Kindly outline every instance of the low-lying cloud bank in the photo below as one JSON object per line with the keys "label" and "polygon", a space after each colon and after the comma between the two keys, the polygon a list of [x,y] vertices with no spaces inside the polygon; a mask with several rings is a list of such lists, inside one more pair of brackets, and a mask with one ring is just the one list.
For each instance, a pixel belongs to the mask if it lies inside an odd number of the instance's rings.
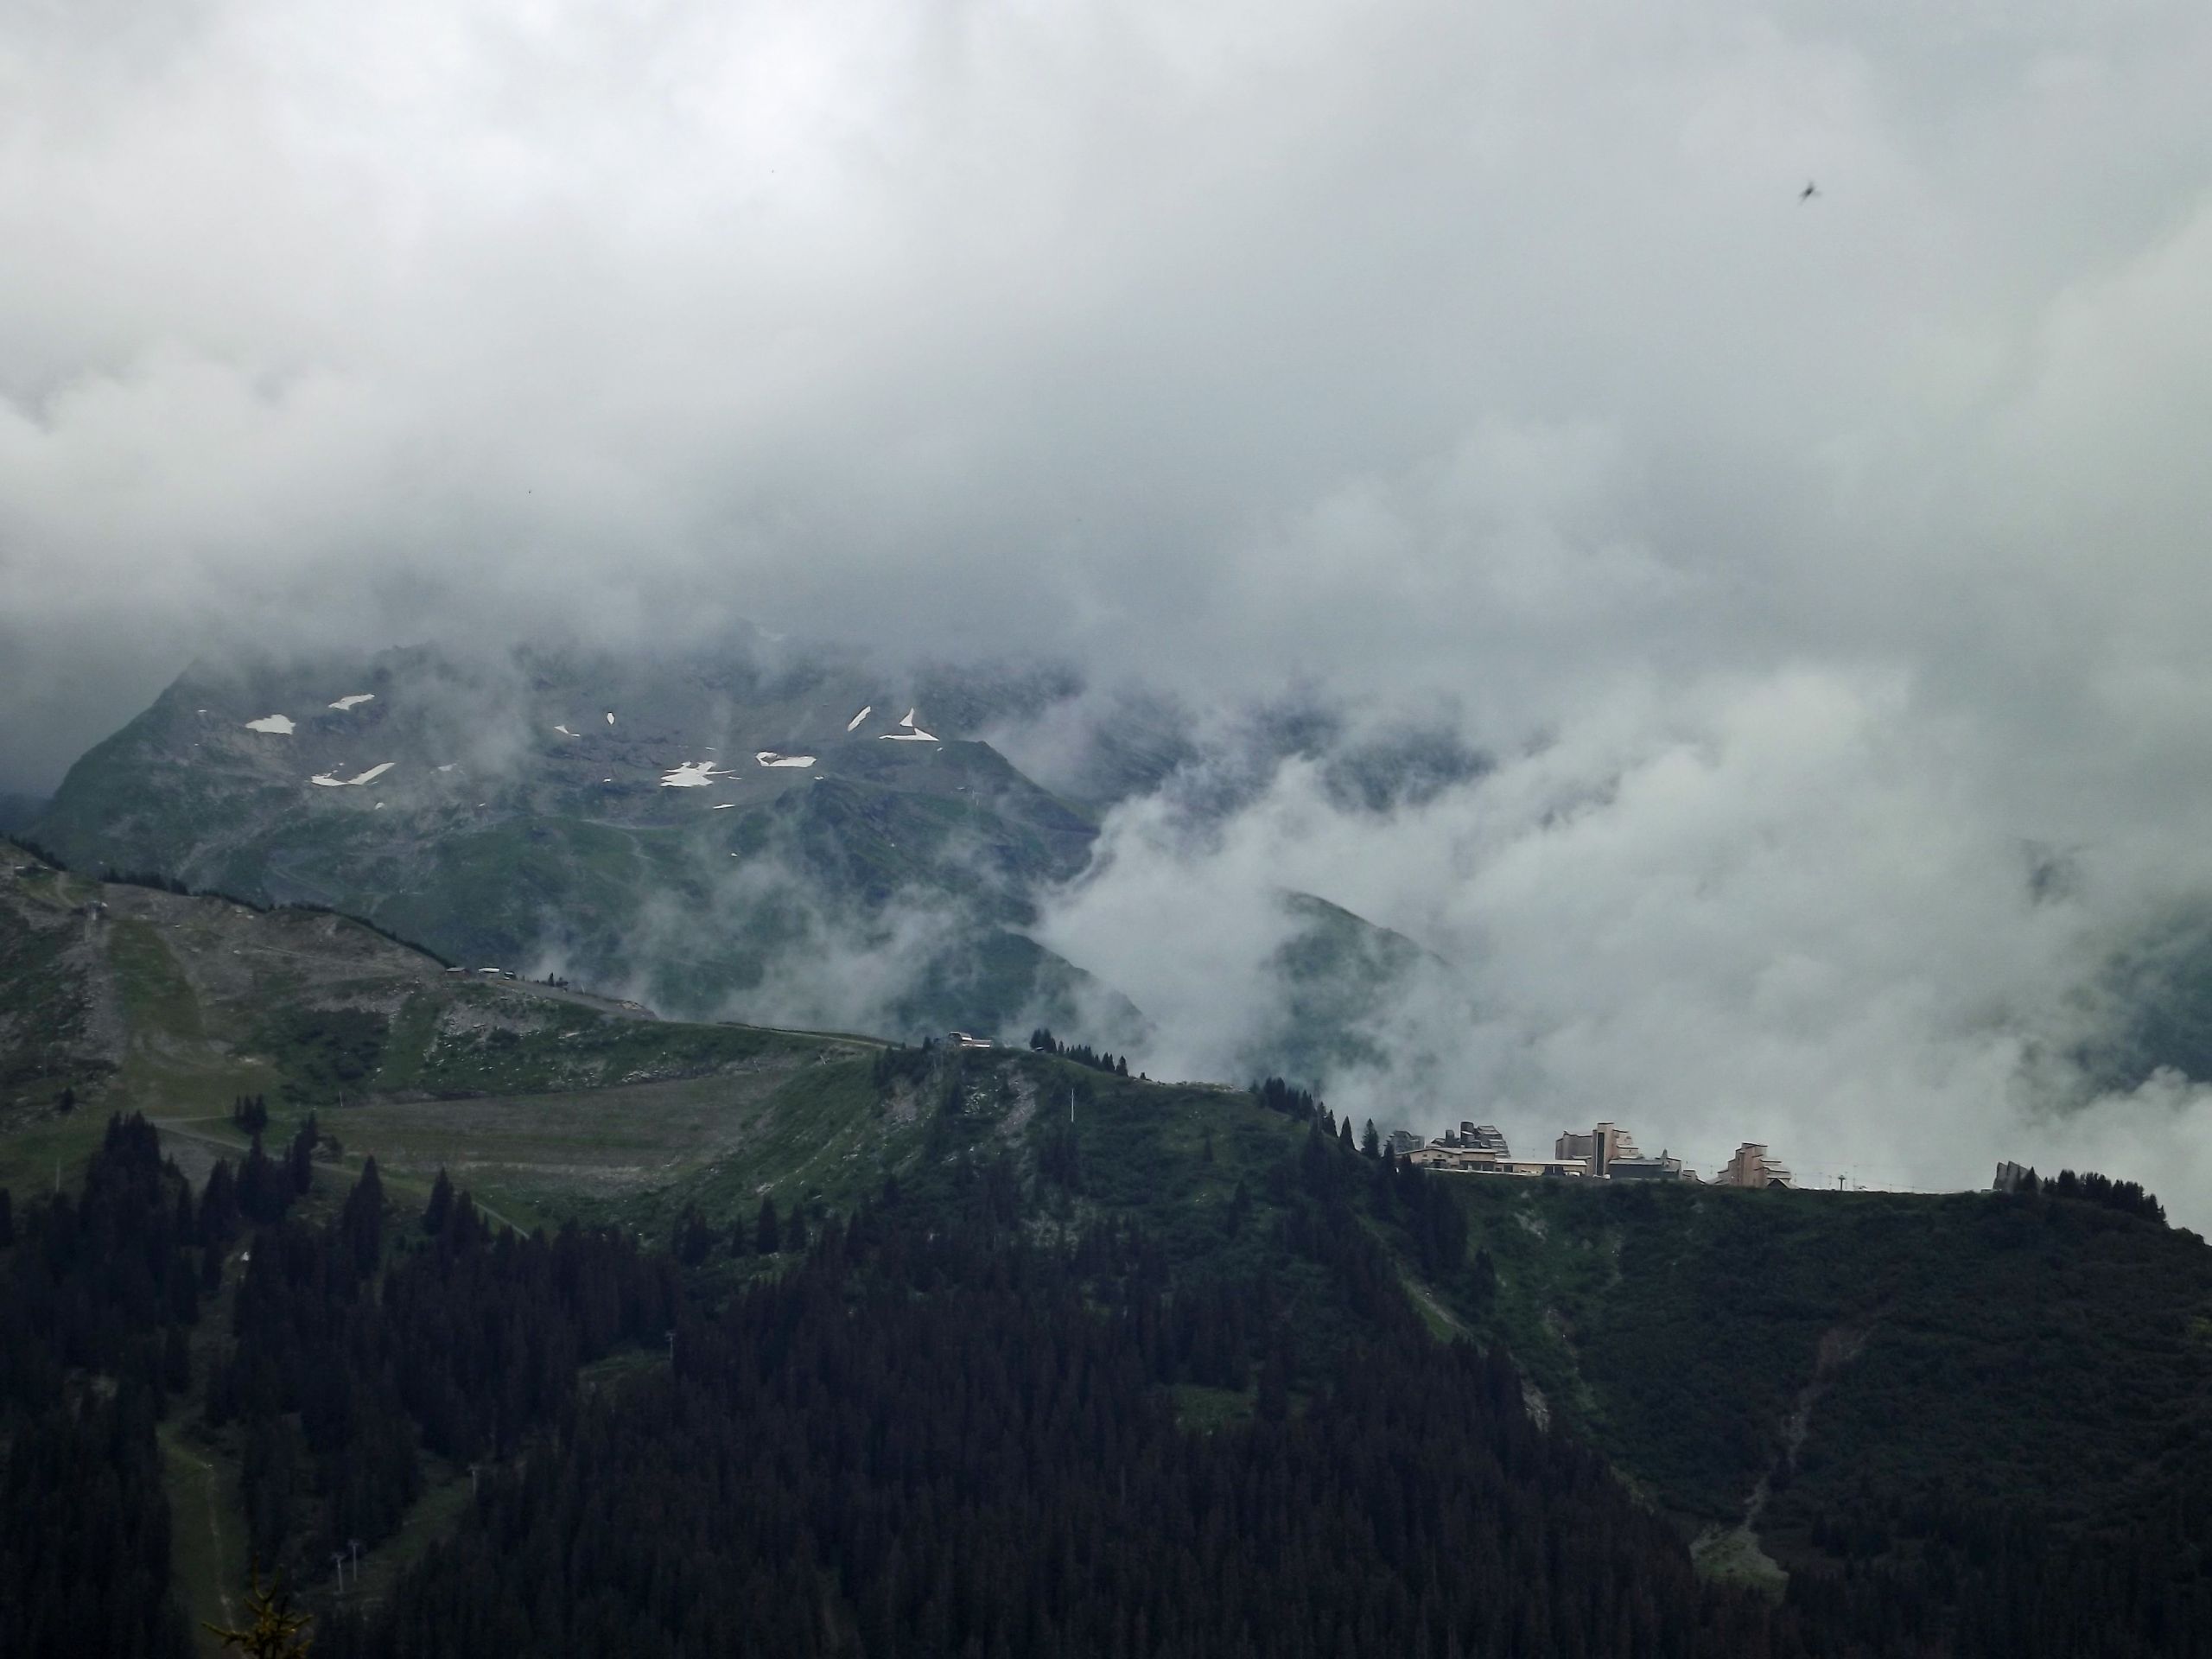
{"label": "low-lying cloud bank", "polygon": [[[1491,758],[1494,771],[1353,806],[1314,762],[1216,782],[1210,839],[1173,800],[1119,810],[1107,870],[1047,923],[1162,1019],[1162,1056],[1204,1070],[1245,1015],[1235,963],[1267,957],[1274,888],[1308,887],[1402,931],[1454,965],[1420,1046],[1526,1139],[1567,1116],[1617,1116],[1707,1164],[1741,1135],[1921,1181],[1977,1178],[1994,1155],[2094,1161],[2208,1192],[2198,1103],[2170,1089],[2039,1120],[2077,988],[2128,930],[2205,893],[2212,791],[2212,585],[2203,575],[2212,448],[2212,13],[2190,0],[1926,16],[1827,0],[1362,4],[762,5],[185,0],[0,12],[0,787],[40,791],[191,659],[246,648],[561,636],[658,652],[742,617],[931,657],[1025,650],[1208,710],[1314,685]],[[1397,1081],[1342,1083],[1387,1109]]]}
{"label": "low-lying cloud bank", "polygon": [[1283,990],[1270,961],[1290,930],[1277,899],[1285,887],[1325,894],[1433,951],[1375,1027],[1389,1062],[1324,1078],[1338,1109],[1432,1133],[1466,1117],[1499,1122],[1518,1147],[1544,1147],[1560,1128],[1611,1118],[1708,1173],[1744,1139],[1767,1141],[1810,1182],[1932,1187],[1982,1185],[1996,1160],[2122,1166],[2160,1189],[2183,1219],[2212,1217],[2212,1104],[2169,1073],[2126,1096],[2099,1095],[2069,1058],[2107,1014],[2088,997],[2105,961],[2202,861],[2184,846],[2106,842],[2056,856],[2023,841],[1994,806],[2008,791],[1977,731],[1920,717],[1901,677],[1802,671],[1713,682],[1660,707],[1632,688],[1487,774],[1384,815],[1347,805],[1315,762],[1291,760],[1233,817],[1194,824],[1165,793],[1128,802],[1111,815],[1096,868],[1052,907],[1042,940],[1126,989],[1157,1023],[1146,1058],[1157,1075],[1232,1077],[1252,1038],[1276,1019]]}

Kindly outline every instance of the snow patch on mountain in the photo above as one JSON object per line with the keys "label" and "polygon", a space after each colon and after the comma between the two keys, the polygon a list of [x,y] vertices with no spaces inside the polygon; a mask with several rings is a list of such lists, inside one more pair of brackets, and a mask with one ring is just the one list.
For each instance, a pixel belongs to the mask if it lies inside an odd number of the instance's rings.
{"label": "snow patch on mountain", "polygon": [[915,741],[938,742],[938,737],[918,726],[918,709],[911,707],[899,724],[902,730],[880,734],[880,741]]}
{"label": "snow patch on mountain", "polygon": [[663,787],[683,788],[703,787],[715,779],[730,775],[726,772],[719,769],[709,760],[685,761],[663,775],[661,782]]}
{"label": "snow patch on mountain", "polygon": [[395,763],[388,761],[378,765],[351,779],[341,779],[335,775],[335,771],[315,776],[308,780],[311,785],[326,787],[344,787],[362,785],[373,780],[391,769]]}

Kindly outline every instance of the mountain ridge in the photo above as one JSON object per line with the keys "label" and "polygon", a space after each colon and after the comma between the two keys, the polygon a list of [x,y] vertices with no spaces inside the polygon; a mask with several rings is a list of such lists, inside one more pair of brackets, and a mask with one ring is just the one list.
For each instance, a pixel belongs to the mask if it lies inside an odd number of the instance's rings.
{"label": "mountain ridge", "polygon": [[[957,1027],[1010,1037],[1041,1023],[1121,1051],[1141,1047],[1149,1020],[1121,991],[1039,942],[1039,906],[1086,869],[1099,833],[1094,810],[1036,785],[984,735],[1068,704],[1076,683],[1045,667],[884,671],[837,648],[772,641],[754,631],[722,650],[649,664],[577,650],[526,649],[468,660],[418,646],[278,663],[198,664],[72,768],[29,836],[77,868],[147,872],[262,903],[311,901],[365,917],[454,961],[586,980],[684,1016],[855,1027],[900,1037]],[[1255,1065],[1319,1079],[1328,1066],[1374,1060],[1373,1025],[1391,980],[1415,959],[1389,933],[1338,907],[1287,899],[1295,931],[1271,973],[1284,1008],[1246,1057]],[[1165,753],[1170,715],[1161,704],[1145,743]]]}
{"label": "mountain ridge", "polygon": [[773,965],[843,933],[862,950],[893,941],[902,904],[928,913],[915,971],[879,1011],[885,1021],[1005,1025],[1034,1004],[1066,1023],[1084,977],[1022,934],[1032,887],[1078,868],[1094,828],[976,741],[906,724],[890,700],[848,732],[869,700],[835,668],[696,663],[656,675],[601,658],[521,656],[487,671],[410,650],[303,669],[189,673],[71,770],[32,836],[82,867],[149,870],[264,902],[303,899],[342,906],[425,941],[447,956],[588,976],[696,1015],[765,983]]}

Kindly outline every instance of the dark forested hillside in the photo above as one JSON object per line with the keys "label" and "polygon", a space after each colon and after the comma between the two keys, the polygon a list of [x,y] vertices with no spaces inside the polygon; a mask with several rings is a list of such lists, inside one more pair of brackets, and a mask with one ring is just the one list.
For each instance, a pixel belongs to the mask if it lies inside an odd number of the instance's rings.
{"label": "dark forested hillside", "polygon": [[0,1188],[0,1649],[11,1654],[94,1654],[168,1658],[188,1651],[185,1626],[170,1598],[171,1520],[154,1432],[168,1394],[183,1387],[183,1333],[200,1318],[199,1252],[193,1196],[143,1121],[111,1122],[79,1195],[58,1194],[17,1214],[10,1193]]}
{"label": "dark forested hillside", "polygon": [[1472,1181],[1458,1185],[1473,1248],[1496,1270],[1496,1291],[1469,1322],[1516,1352],[1551,1399],[1725,1558],[1830,1620],[1849,1607],[1885,1643],[1913,1629],[1948,1652],[2195,1652],[2212,1638],[2212,1567],[2205,1550],[2212,1485],[2212,1255],[2197,1237],[2100,1198],[2095,1182],[2013,1194],[1722,1193],[1669,1186],[1561,1186]]}
{"label": "dark forested hillside", "polygon": [[[1530,1423],[1510,1363],[1428,1341],[1401,1305],[1305,1389],[1265,1328],[1220,1329],[1176,1319],[1158,1257],[1136,1234],[1095,1231],[1065,1247],[1037,1249],[984,1213],[949,1231],[897,1198],[830,1230],[804,1268],[678,1328],[673,1364],[598,1393],[550,1446],[490,1487],[454,1541],[433,1552],[390,1604],[334,1637],[334,1653],[436,1656],[624,1653],[1268,1656],[1475,1653],[1749,1655],[1802,1652],[1795,1615],[1698,1582],[1676,1538],[1634,1504],[1598,1459]],[[1257,1416],[1248,1427],[1205,1434],[1178,1427],[1168,1389],[1180,1382],[1236,1381],[1257,1374]]]}
{"label": "dark forested hillside", "polygon": [[604,1356],[618,1341],[653,1341],[669,1325],[677,1305],[672,1260],[642,1257],[630,1241],[569,1227],[552,1239],[493,1231],[464,1194],[442,1203],[378,1279],[385,1224],[380,1185],[372,1162],[334,1221],[315,1228],[292,1219],[262,1230],[232,1300],[236,1344],[207,1385],[205,1418],[213,1428],[239,1423],[245,1502],[255,1554],[273,1562],[300,1548],[325,1549],[387,1537],[423,1486],[416,1448],[454,1462],[515,1456],[531,1430],[565,1408],[579,1364]]}
{"label": "dark forested hillside", "polygon": [[[734,1116],[711,1162],[611,1224],[515,1232],[443,1175],[418,1184],[375,1157],[338,1167],[325,1122],[376,1151],[377,1110],[249,1097],[215,1130],[111,1118],[79,1182],[0,1195],[0,1649],[182,1654],[193,1619],[231,1618],[257,1560],[315,1620],[317,1652],[368,1656],[540,1652],[2177,1655],[2211,1653],[2211,1275],[2202,1243],[2091,1183],[1942,1198],[1599,1188],[1433,1176],[1362,1142],[1318,1097],[1274,1078],[1245,1090],[1151,1084],[1064,1054],[932,1047],[820,1054],[790,1074],[785,1116]],[[795,1062],[737,1031],[753,1067]]]}

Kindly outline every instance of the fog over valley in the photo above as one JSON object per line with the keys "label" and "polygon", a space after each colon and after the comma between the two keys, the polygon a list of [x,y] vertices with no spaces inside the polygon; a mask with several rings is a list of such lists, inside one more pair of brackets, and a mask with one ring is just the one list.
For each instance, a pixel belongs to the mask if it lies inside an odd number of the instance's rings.
{"label": "fog over valley", "polygon": [[[1984,1186],[1999,1158],[2143,1180],[2186,1226],[2212,1221],[2212,11],[2177,0],[1942,14],[1833,3],[1218,4],[385,4],[167,0],[0,13],[0,805],[23,829],[78,761],[176,683],[240,688],[214,731],[162,728],[162,764],[264,766],[346,836],[456,835],[483,801],[593,824],[757,823],[747,858],[684,855],[682,895],[639,916],[615,994],[647,995],[737,930],[773,930],[791,969],[715,990],[711,1014],[901,1034],[982,919],[1020,938],[1003,1005],[1169,1080],[1297,1071],[1340,1115],[1421,1131],[1495,1122],[1524,1153],[1603,1118],[1709,1173],[1745,1140],[1769,1143],[1810,1185]],[[931,768],[913,823],[996,815],[868,871],[866,914],[824,898],[816,798]],[[1327,1052],[1312,1047],[1320,958],[1372,982]],[[519,968],[542,976],[617,957],[553,917]],[[744,661],[762,677],[682,703],[658,667]],[[316,689],[251,707],[264,663]]]}

